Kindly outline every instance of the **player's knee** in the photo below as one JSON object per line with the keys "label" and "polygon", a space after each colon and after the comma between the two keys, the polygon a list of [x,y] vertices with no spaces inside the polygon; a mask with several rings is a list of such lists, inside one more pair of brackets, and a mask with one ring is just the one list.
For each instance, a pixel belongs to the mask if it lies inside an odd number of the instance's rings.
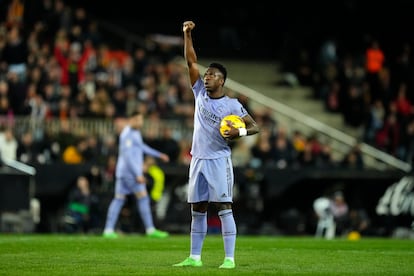
{"label": "player's knee", "polygon": [[201,202],[199,203],[193,203],[192,206],[192,210],[194,211],[203,213],[207,211],[208,209],[208,202]]}
{"label": "player's knee", "polygon": [[124,200],[126,199],[125,195],[117,194],[115,196],[116,201],[117,200],[125,201]]}
{"label": "player's knee", "polygon": [[137,199],[140,199],[145,197],[149,195],[148,194],[146,191],[138,191],[140,192],[136,192],[135,195]]}
{"label": "player's knee", "polygon": [[224,203],[220,203],[222,202],[218,203],[215,203],[216,209],[219,211],[225,210],[232,209],[232,204],[228,202]]}

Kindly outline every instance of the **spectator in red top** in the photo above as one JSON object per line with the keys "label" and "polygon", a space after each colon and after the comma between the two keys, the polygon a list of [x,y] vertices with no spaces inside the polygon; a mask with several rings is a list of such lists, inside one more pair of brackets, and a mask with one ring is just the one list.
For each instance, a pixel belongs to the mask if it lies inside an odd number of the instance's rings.
{"label": "spectator in red top", "polygon": [[379,74],[384,67],[385,57],[383,50],[381,49],[378,41],[374,39],[369,46],[366,51],[365,56],[365,67],[367,74],[367,80],[369,84],[372,91],[377,91],[379,88]]}
{"label": "spectator in red top", "polygon": [[401,83],[397,92],[397,96],[395,100],[394,101],[394,105],[395,103],[397,113],[402,119],[407,118],[412,114],[414,114],[414,109],[408,97],[407,96],[407,86],[405,83]]}
{"label": "spectator in red top", "polygon": [[382,128],[377,132],[376,137],[376,147],[390,154],[395,156],[397,152],[396,151],[400,142],[400,132],[401,126],[397,119],[397,116],[395,112],[392,112],[387,115],[384,123]]}
{"label": "spectator in red top", "polygon": [[74,98],[76,97],[78,90],[79,84],[82,84],[85,79],[85,69],[87,62],[93,51],[92,45],[90,43],[86,43],[82,46],[79,42],[74,42],[70,44],[66,37],[64,33],[58,34],[55,44],[54,50],[54,54],[61,68],[61,85],[70,85],[73,91],[72,96]]}

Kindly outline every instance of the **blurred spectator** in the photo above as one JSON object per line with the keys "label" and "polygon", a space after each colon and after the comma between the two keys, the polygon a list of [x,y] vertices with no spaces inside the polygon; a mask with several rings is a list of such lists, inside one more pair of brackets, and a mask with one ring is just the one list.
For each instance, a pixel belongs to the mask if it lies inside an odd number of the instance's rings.
{"label": "blurred spectator", "polygon": [[292,144],[296,152],[296,154],[300,154],[299,153],[304,151],[307,141],[306,137],[303,134],[300,130],[296,129],[294,131],[293,129],[292,140]]}
{"label": "blurred spectator", "polygon": [[79,176],[76,180],[76,186],[71,189],[69,193],[68,198],[66,213],[64,217],[65,227],[66,232],[71,233],[87,233],[99,226],[100,216],[98,210],[98,206],[99,200],[98,196],[91,191],[89,179],[85,176]]}
{"label": "blurred spectator", "polygon": [[16,26],[19,27],[23,27],[24,19],[25,5],[23,1],[21,0],[10,0],[7,8],[6,25],[8,27]]}
{"label": "blurred spectator", "polygon": [[15,136],[13,129],[9,127],[4,128],[6,129],[1,129],[0,132],[0,155],[1,159],[6,160],[16,160],[17,154],[18,142]]}
{"label": "blurred spectator", "polygon": [[252,153],[252,157],[262,166],[267,166],[272,164],[273,162],[273,157],[271,139],[271,134],[270,129],[265,128],[264,127],[260,133],[259,132],[258,138],[255,143],[251,149]]}
{"label": "blurred spectator", "polygon": [[375,143],[375,138],[376,134],[382,127],[384,122],[386,110],[385,111],[384,105],[381,99],[375,99],[370,105],[367,117],[364,123],[364,142],[365,142],[372,145]]}
{"label": "blurred spectator", "polygon": [[30,115],[33,119],[41,121],[45,120],[48,117],[49,113],[49,108],[47,104],[44,100],[41,94],[35,94],[29,101],[28,103],[30,108]]}
{"label": "blurred spectator", "polygon": [[407,94],[408,88],[406,83],[402,83],[398,86],[396,98],[392,100],[392,104],[395,105],[396,111],[397,117],[398,115],[398,120],[401,122],[402,126],[405,126],[410,117],[410,116],[414,115],[414,106],[411,102]]}
{"label": "blurred spectator", "polygon": [[4,116],[13,117],[13,111],[10,105],[10,102],[7,96],[0,96],[0,116]]}
{"label": "blurred spectator", "polygon": [[157,160],[152,156],[146,155],[144,159],[143,170],[145,175],[147,179],[147,186],[151,199],[151,206],[153,210],[154,216],[158,220],[158,224],[160,224],[160,218],[163,216],[157,212],[157,206],[163,196],[165,188],[165,173],[161,167],[157,164]]}
{"label": "blurred spectator", "polygon": [[395,82],[391,80],[391,74],[393,74],[393,72],[391,72],[390,68],[384,68],[380,71],[379,76],[379,86],[378,90],[373,90],[375,89],[370,88],[371,92],[371,102],[372,102],[378,99],[382,101],[384,105],[384,106],[388,106],[393,97],[394,87]]}
{"label": "blurred spectator", "polygon": [[312,144],[307,141],[304,147],[303,151],[299,152],[297,158],[297,164],[301,167],[305,168],[308,167],[314,167],[317,163],[317,157],[312,149]]}
{"label": "blurred spectator", "polygon": [[42,151],[41,145],[34,140],[33,134],[31,131],[27,131],[22,134],[20,139],[19,139],[17,151],[17,160],[24,163],[29,164],[42,164],[46,163],[47,159],[46,157]]}
{"label": "blurred spectator", "polygon": [[370,87],[372,91],[377,91],[379,87],[379,74],[383,68],[385,63],[385,55],[382,49],[381,49],[379,41],[373,38],[367,48],[365,54],[365,67],[367,75],[366,77]]}
{"label": "blurred spectator", "polygon": [[360,146],[359,144],[356,144],[346,153],[342,160],[340,164],[342,168],[351,169],[363,170],[365,168],[365,164],[363,159],[363,155],[361,151]]}
{"label": "blurred spectator", "polygon": [[88,148],[88,142],[86,138],[82,137],[79,137],[75,144],[69,145],[63,150],[62,159],[64,163],[69,164],[80,164],[86,161],[85,157],[84,155]]}
{"label": "blurred spectator", "polygon": [[342,90],[341,84],[338,80],[334,80],[327,86],[326,93],[325,91],[321,91],[322,95],[319,96],[323,99],[323,101],[325,109],[329,112],[336,113],[341,111],[341,102],[340,104],[341,97],[340,92],[341,94],[341,88]]}
{"label": "blurred spectator", "polygon": [[412,165],[414,165],[414,117],[411,117],[410,121],[408,122],[406,127],[403,129],[401,137],[399,146],[398,147],[396,156]]}
{"label": "blurred spectator", "polygon": [[100,154],[106,157],[107,158],[112,155],[117,155],[118,151],[117,137],[115,137],[115,134],[111,133],[109,134],[107,134],[100,138],[101,142],[100,150]]}
{"label": "blurred spectator", "polygon": [[365,209],[361,208],[351,208],[349,211],[349,229],[346,231],[350,232],[355,231],[363,235],[368,235],[372,234],[370,229],[371,225],[371,221]]}
{"label": "blurred spectator", "polygon": [[365,102],[363,97],[363,93],[361,87],[353,84],[351,84],[348,88],[346,92],[346,96],[345,101],[343,104],[343,108],[344,122],[348,125],[354,127],[359,127],[363,124],[365,117],[366,112],[365,107]]}
{"label": "blurred spectator", "polygon": [[[104,164],[102,169],[103,171],[101,192],[108,196],[109,201],[112,199],[112,196],[114,192],[113,189],[114,189],[115,177],[116,162],[117,156],[114,154],[109,154],[108,156],[107,154],[106,164]],[[108,206],[109,202],[107,203],[105,206]]]}
{"label": "blurred spectator", "polygon": [[86,149],[82,151],[82,155],[84,159],[85,162],[91,162],[94,164],[101,165],[105,163],[104,160],[105,157],[101,155],[100,149],[102,148],[101,142],[96,135],[90,134],[85,137],[86,143]]}
{"label": "blurred spectator", "polygon": [[172,128],[168,126],[164,126],[162,130],[161,131],[161,136],[159,140],[159,146],[158,148],[169,156],[171,164],[172,163],[176,163],[178,160],[180,149],[179,143],[177,141],[174,137],[173,129]]}
{"label": "blurred spectator", "polygon": [[336,40],[333,38],[329,38],[322,42],[319,52],[318,62],[322,69],[323,68],[330,64],[336,64],[338,61],[338,57],[337,48],[338,48]]}
{"label": "blurred spectator", "polygon": [[54,155],[59,156],[59,160],[61,160],[63,152],[68,146],[73,145],[76,143],[77,137],[73,131],[73,127],[70,122],[69,120],[60,120],[59,123],[59,130],[57,134],[53,137],[50,137],[50,138],[52,142],[51,148],[53,152]]}
{"label": "blurred spectator", "polygon": [[294,148],[291,141],[288,136],[285,129],[283,127],[283,132],[281,128],[279,128],[277,135],[273,140],[272,150],[273,162],[279,169],[284,169],[292,165],[293,161],[294,163],[295,153]]}
{"label": "blurred spectator", "polygon": [[[312,87],[314,84],[314,70],[312,58],[309,56],[311,55],[307,49],[305,48],[304,48],[299,50],[298,58],[297,63],[293,69],[298,81],[300,85]],[[295,83],[290,83],[293,84]]]}
{"label": "blurred spectator", "polygon": [[28,48],[26,43],[26,39],[24,38],[21,30],[19,26],[14,25],[10,27],[7,33],[7,42],[1,53],[1,62],[6,64],[2,66],[7,66],[9,73],[16,73],[18,82],[24,82],[26,77],[26,72],[27,68],[26,63],[28,55]]}
{"label": "blurred spectator", "polygon": [[331,200],[330,209],[333,215],[336,226],[336,233],[337,235],[341,235],[345,234],[345,232],[349,227],[349,209],[348,204],[345,200],[345,198],[342,192],[340,191],[336,191],[332,196]]}
{"label": "blurred spectator", "polygon": [[[402,47],[398,47],[397,54],[395,62],[394,67],[392,67],[393,78],[393,82],[397,83],[405,83],[409,86],[413,84],[412,76],[413,68],[413,61],[412,44],[409,42],[403,42],[401,46]],[[414,101],[414,96],[413,95],[409,96],[411,101]]]}
{"label": "blurred spectator", "polygon": [[331,168],[336,167],[336,163],[333,156],[333,151],[331,145],[327,144],[323,144],[318,158],[317,165],[318,168]]}
{"label": "blurred spectator", "polygon": [[398,121],[397,116],[395,112],[392,112],[386,115],[385,121],[381,129],[376,133],[375,142],[376,147],[392,155],[395,155],[397,149],[400,142],[400,131],[401,127]]}
{"label": "blurred spectator", "polygon": [[87,43],[83,45],[78,42],[71,42],[68,38],[66,32],[61,31],[56,37],[54,48],[54,55],[58,62],[60,66],[61,70],[61,76],[60,83],[63,85],[70,85],[72,92],[71,98],[75,98],[78,93],[78,89],[80,84],[82,84],[85,80],[86,64],[93,50],[92,45],[88,44]]}

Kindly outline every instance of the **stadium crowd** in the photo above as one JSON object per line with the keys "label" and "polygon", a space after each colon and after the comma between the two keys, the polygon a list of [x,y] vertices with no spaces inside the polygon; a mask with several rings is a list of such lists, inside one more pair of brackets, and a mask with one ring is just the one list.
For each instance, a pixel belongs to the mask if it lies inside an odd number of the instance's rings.
{"label": "stadium crowd", "polygon": [[[104,137],[97,137],[93,132],[77,137],[67,124],[68,120],[85,119],[117,120],[124,117],[135,109],[139,109],[155,122],[159,120],[179,120],[189,126],[192,119],[193,107],[190,87],[183,71],[185,69],[175,49],[161,44],[154,48],[137,47],[131,52],[121,49],[111,49],[99,31],[98,23],[90,18],[82,7],[69,7],[63,0],[43,1],[40,10],[25,17],[23,1],[10,1],[6,18],[1,27],[0,113],[2,117],[3,136],[10,142],[2,143],[2,147],[11,147],[12,155],[4,155],[7,150],[3,149],[3,155],[26,163],[66,162],[71,163],[101,159],[108,156],[107,152],[116,153],[113,148],[117,133],[109,133]],[[236,151],[235,162],[239,165],[247,165],[247,161],[253,158],[256,164],[278,164],[282,168],[288,165],[317,165],[334,164],[330,158],[329,145],[321,145],[317,136],[305,137],[296,129],[291,137],[291,130],[278,126],[269,109],[252,110],[258,121],[268,130],[257,139],[246,143],[235,143]],[[188,163],[189,141],[178,140],[168,129],[163,131],[161,137],[154,137],[150,130],[145,134],[148,140],[154,139],[158,146],[167,146],[173,162]],[[35,132],[28,130],[17,130],[18,126],[13,125],[12,117],[25,116],[39,120],[60,119],[60,133],[52,137],[47,133]],[[249,99],[239,94],[240,100],[249,108]],[[23,6],[18,10],[14,5]]]}
{"label": "stadium crowd", "polygon": [[[2,3],[5,19],[0,26],[0,150],[2,158],[9,158],[28,164],[45,164],[59,162],[74,164],[90,162],[96,164],[97,171],[88,175],[88,181],[93,184],[99,180],[99,185],[110,192],[117,152],[117,132],[108,133],[103,136],[88,132],[78,136],[70,126],[69,120],[94,119],[116,122],[138,109],[146,115],[154,128],[160,120],[177,120],[191,127],[193,112],[193,98],[180,53],[173,47],[160,43],[150,48],[140,46],[130,50],[111,48],[100,31],[98,21],[91,19],[83,7],[70,7],[64,0],[46,0],[35,6],[30,1],[10,0]],[[313,85],[316,97],[326,102],[327,111],[342,112],[347,123],[356,127],[365,126],[364,140],[408,162],[413,160],[413,140],[414,131],[412,87],[410,76],[412,72],[412,59],[409,45],[405,45],[396,62],[396,69],[380,63],[377,68],[364,67],[363,57],[329,55],[325,51],[319,67],[310,66],[307,60],[299,60],[295,71],[302,85]],[[357,144],[340,160],[334,160],[329,143],[321,143],[317,133],[307,138],[299,129],[292,130],[278,124],[269,109],[250,110],[249,99],[232,91],[228,91],[237,96],[255,118],[263,131],[259,135],[232,142],[234,165],[247,167],[274,166],[280,169],[289,167],[348,168],[364,169],[364,160]],[[173,164],[190,164],[190,139],[184,139],[167,128],[159,132],[150,128],[144,134],[146,142],[168,154]],[[16,117],[28,117],[46,122],[52,119],[59,119],[59,134],[51,134],[38,129],[22,129],[13,123]],[[400,77],[397,84],[389,81],[392,74]],[[305,73],[304,66],[308,66],[312,74]],[[335,45],[322,45],[328,48]]]}
{"label": "stadium crowd", "polygon": [[[325,38],[316,49],[303,47],[297,50],[296,54],[289,55],[292,59],[284,61],[284,71],[294,73],[296,84],[312,88],[315,99],[322,101],[327,113],[336,113],[342,116],[344,124],[358,130],[360,140],[410,164],[414,163],[414,95],[413,90],[414,62],[410,37],[388,41],[383,41],[372,34],[366,33],[356,47],[352,48],[347,41],[335,36]],[[382,47],[383,43],[388,47]],[[354,42],[359,40],[354,38]]]}

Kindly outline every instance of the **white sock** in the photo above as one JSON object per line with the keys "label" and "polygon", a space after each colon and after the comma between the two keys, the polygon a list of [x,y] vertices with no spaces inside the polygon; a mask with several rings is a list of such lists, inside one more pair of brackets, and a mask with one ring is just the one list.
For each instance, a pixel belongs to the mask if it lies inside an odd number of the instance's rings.
{"label": "white sock", "polygon": [[190,259],[191,258],[197,261],[200,260],[201,260],[201,255],[190,255]]}
{"label": "white sock", "polygon": [[147,228],[146,231],[147,234],[150,234],[155,231],[155,228],[153,227],[149,227],[151,228]]}

